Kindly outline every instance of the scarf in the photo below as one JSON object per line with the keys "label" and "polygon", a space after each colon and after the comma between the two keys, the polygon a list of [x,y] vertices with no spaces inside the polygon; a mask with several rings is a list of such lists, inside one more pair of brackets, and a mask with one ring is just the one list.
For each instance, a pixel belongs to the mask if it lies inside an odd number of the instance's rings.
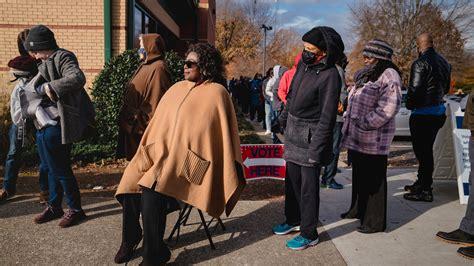
{"label": "scarf", "polygon": [[358,88],[362,87],[363,85],[369,81],[370,81],[370,77],[374,74],[376,65],[375,64],[373,65],[365,66],[365,67],[359,70],[354,74],[354,78],[353,78],[355,83],[355,87]]}

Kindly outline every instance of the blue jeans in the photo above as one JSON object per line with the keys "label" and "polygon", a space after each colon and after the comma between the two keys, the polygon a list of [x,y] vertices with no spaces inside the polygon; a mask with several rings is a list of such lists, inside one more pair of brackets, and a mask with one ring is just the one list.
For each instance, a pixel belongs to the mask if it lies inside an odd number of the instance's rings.
{"label": "blue jeans", "polygon": [[[271,131],[272,127],[272,120],[273,122],[276,118],[277,120],[278,115],[277,111],[274,111],[270,102],[266,101],[265,102],[265,121],[266,129],[267,131]],[[281,144],[281,142],[275,133],[271,133],[272,135],[272,139],[274,144]]]}
{"label": "blue jeans", "polygon": [[336,122],[336,123],[333,130],[333,153],[334,155],[332,160],[329,165],[325,166],[321,181],[323,183],[329,184],[334,178],[337,172],[337,167],[340,151],[340,145],[342,138],[342,128],[343,122]]}
{"label": "blue jeans", "polygon": [[61,208],[63,193],[66,197],[66,202],[69,208],[75,211],[81,210],[81,202],[79,189],[77,181],[72,171],[71,164],[71,154],[72,144],[61,144],[61,128],[60,124],[55,126],[51,126],[37,131],[37,142],[38,150],[41,160],[46,163],[49,170],[49,175],[48,179],[49,187],[49,205],[55,208]]}
{"label": "blue jeans", "polygon": [[273,111],[271,103],[267,101],[265,101],[265,121],[266,129],[267,131],[271,131],[271,124],[273,116]]}
{"label": "blue jeans", "polygon": [[[17,139],[17,135],[18,127],[14,124],[12,124],[9,129],[9,150],[6,158],[5,165],[5,173],[3,185],[3,189],[4,189],[10,193],[16,193],[16,187],[19,170],[22,162],[21,157],[22,150],[21,143]],[[48,170],[45,164],[40,162],[39,184],[41,191],[48,191]]]}

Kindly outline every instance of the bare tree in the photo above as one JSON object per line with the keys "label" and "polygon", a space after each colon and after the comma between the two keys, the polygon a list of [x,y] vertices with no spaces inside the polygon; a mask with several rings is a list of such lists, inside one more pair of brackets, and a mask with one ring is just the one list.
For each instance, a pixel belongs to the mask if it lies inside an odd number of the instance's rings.
{"label": "bare tree", "polygon": [[272,65],[280,64],[289,68],[294,64],[294,59],[298,53],[302,51],[302,45],[301,38],[300,34],[295,31],[291,29],[281,29],[276,31],[272,39],[267,48],[268,53],[269,57],[269,64]]}
{"label": "bare tree", "polygon": [[349,69],[353,72],[362,65],[361,54],[365,43],[372,38],[379,38],[385,40],[393,46],[395,51],[394,61],[398,64],[403,73],[404,81],[408,79],[411,62],[417,57],[416,44],[416,37],[423,32],[428,32],[433,35],[436,48],[453,66],[453,75],[461,76],[466,67],[466,56],[464,47],[467,39],[472,35],[474,5],[472,1],[466,0],[453,0],[449,1],[435,0],[375,0],[368,2],[360,2],[350,8],[354,22],[353,29],[358,36],[358,41],[349,57],[351,62]]}
{"label": "bare tree", "polygon": [[[243,75],[252,76],[257,72],[261,72],[262,64],[261,56],[263,52],[263,34],[261,28],[262,24],[275,26],[276,22],[276,13],[275,6],[269,1],[242,0],[240,1],[225,0],[219,1],[217,6],[218,14],[216,28],[216,46],[221,52],[227,64],[228,76],[236,76]],[[291,30],[272,30],[267,37],[267,49],[268,53],[267,57],[270,64],[280,63],[285,65],[292,61],[294,52],[291,47],[294,47],[294,41],[296,33]]]}

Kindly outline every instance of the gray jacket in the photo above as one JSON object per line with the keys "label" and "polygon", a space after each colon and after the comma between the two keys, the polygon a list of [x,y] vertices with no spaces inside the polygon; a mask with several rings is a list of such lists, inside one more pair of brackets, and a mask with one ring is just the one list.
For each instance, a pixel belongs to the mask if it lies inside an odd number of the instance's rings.
{"label": "gray jacket", "polygon": [[[342,103],[344,103],[344,102],[348,96],[347,87],[345,81],[345,70],[341,67],[338,65],[336,65],[336,67],[339,73],[342,83],[340,97],[339,101]],[[344,122],[343,116],[338,114],[336,120],[336,122]]]}
{"label": "gray jacket", "polygon": [[58,98],[57,105],[60,118],[62,140],[62,144],[72,143],[83,139],[94,132],[95,118],[95,111],[91,100],[84,88],[86,80],[84,75],[80,68],[76,57],[72,52],[62,49],[58,49],[46,60],[41,63],[38,67],[39,75],[37,79],[30,83],[33,88],[36,88],[43,83],[48,83],[49,87],[55,92]]}

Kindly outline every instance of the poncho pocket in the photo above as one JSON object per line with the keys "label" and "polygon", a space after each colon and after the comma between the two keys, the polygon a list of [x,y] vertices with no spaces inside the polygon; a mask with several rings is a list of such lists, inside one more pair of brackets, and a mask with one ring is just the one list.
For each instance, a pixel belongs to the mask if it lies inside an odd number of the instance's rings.
{"label": "poncho pocket", "polygon": [[145,172],[149,170],[152,167],[153,163],[153,152],[154,152],[153,148],[155,143],[154,143],[144,146],[139,146],[139,150],[138,151],[140,160],[137,160],[137,165],[140,172]]}
{"label": "poncho pocket", "polygon": [[202,183],[205,174],[210,165],[210,162],[203,159],[191,150],[188,150],[183,164],[179,175],[185,178],[191,183],[199,185]]}

